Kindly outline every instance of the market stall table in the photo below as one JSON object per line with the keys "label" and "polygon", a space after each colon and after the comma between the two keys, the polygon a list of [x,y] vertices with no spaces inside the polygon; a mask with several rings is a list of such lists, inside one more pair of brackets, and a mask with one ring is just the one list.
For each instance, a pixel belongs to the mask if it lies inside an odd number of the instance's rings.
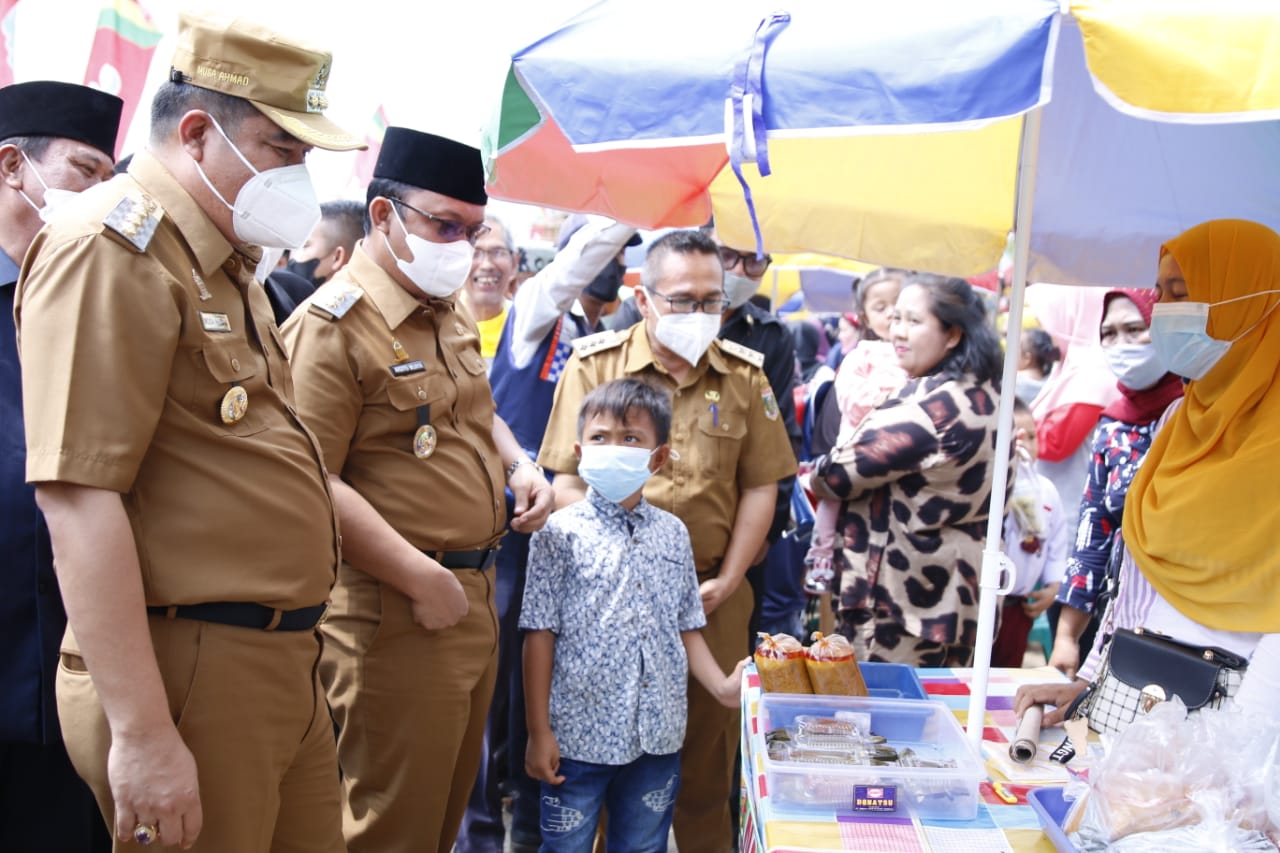
{"label": "market stall table", "polygon": [[[751,735],[759,729],[759,680],[752,669],[746,675],[743,697],[743,721],[744,789],[741,849],[744,853],[809,853],[813,851],[859,851],[875,853],[1053,853],[1054,848],[1041,829],[1039,819],[1025,797],[1033,786],[1005,781],[997,768],[994,777],[1000,783],[994,787],[990,778],[979,786],[980,803],[976,820],[945,821],[896,816],[856,815],[851,811],[801,812],[784,808],[771,801]],[[996,768],[999,757],[1006,753],[1017,723],[1012,709],[1014,695],[1021,684],[1060,680],[1062,676],[1050,668],[992,669],[983,738],[986,754],[988,771]],[[917,671],[929,698],[946,704],[961,725],[966,725],[972,669],[921,669]],[[1048,730],[1040,743],[1062,738],[1061,729]],[[1043,784],[1062,784],[1046,777]],[[1024,778],[1031,779],[1037,772],[1029,771]]]}

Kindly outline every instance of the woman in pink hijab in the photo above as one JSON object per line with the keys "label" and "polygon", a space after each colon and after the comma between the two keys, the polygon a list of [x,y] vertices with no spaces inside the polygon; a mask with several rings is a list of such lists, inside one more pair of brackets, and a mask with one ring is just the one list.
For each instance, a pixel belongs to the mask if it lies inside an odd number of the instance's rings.
{"label": "woman in pink hijab", "polygon": [[1115,377],[1107,363],[1098,340],[1098,329],[1102,318],[1105,289],[1036,283],[1026,290],[1026,300],[1040,324],[1054,339],[1064,357],[1030,406],[1036,421],[1039,450],[1038,470],[1052,481],[1071,517],[1066,520],[1070,529],[1075,529],[1080,498],[1083,492],[1091,454],[1089,440],[1103,410],[1119,398]]}

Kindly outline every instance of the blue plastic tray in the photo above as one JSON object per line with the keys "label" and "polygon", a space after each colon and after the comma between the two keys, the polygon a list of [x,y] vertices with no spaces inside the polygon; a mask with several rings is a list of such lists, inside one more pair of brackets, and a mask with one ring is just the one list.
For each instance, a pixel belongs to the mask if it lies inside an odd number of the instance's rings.
{"label": "blue plastic tray", "polygon": [[1027,795],[1028,801],[1039,817],[1046,835],[1059,853],[1079,853],[1078,849],[1068,838],[1061,825],[1069,809],[1069,804],[1063,799],[1063,787],[1049,787],[1030,790]]}
{"label": "blue plastic tray", "polygon": [[870,696],[877,698],[906,699],[924,699],[928,698],[914,668],[908,665],[892,663],[864,662],[859,665]]}

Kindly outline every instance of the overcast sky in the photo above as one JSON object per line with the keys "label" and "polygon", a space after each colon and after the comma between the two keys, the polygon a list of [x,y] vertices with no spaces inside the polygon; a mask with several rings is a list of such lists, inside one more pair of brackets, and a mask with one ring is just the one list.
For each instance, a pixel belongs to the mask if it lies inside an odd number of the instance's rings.
{"label": "overcast sky", "polygon": [[[143,5],[165,36],[154,54],[143,104],[168,73],[179,11],[216,9],[221,14],[242,15],[333,52],[334,62],[328,88],[331,106],[325,113],[356,135],[364,135],[379,104],[383,105],[391,123],[437,133],[475,145],[496,104],[512,52],[538,39],[590,4],[592,0],[500,0],[483,4],[464,0],[358,0],[350,4],[325,0],[222,0],[217,5],[177,0],[143,0]],[[54,79],[82,83],[102,0],[19,0],[14,36],[14,59],[16,80]],[[308,159],[320,199],[355,196],[350,155],[316,151]],[[144,146],[146,134],[146,107],[140,110],[126,138],[125,153]],[[518,233],[531,212],[494,205]]]}

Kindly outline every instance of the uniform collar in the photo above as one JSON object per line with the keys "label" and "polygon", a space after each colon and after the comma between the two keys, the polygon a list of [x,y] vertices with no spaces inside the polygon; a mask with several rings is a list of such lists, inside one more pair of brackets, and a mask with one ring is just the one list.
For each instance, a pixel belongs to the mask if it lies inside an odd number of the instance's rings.
{"label": "uniform collar", "polygon": [[202,275],[212,275],[232,254],[234,247],[217,228],[213,221],[156,157],[148,151],[143,150],[136,153],[129,165],[128,173],[141,188],[159,203],[166,216],[172,220],[195,255]]}
{"label": "uniform collar", "polygon": [[[665,369],[659,364],[650,345],[646,323],[643,319],[628,330],[629,344],[624,370],[628,374],[640,372],[651,366],[665,373]],[[690,383],[703,374],[708,367],[726,375],[732,371],[730,365],[720,348],[720,340],[715,339],[704,356],[693,368],[686,383]]]}
{"label": "uniform collar", "polygon": [[[357,243],[347,268],[350,276],[368,295],[390,328],[395,329],[415,312],[423,308],[423,304],[409,293],[385,270],[379,265],[365,249],[363,240]],[[432,300],[433,305],[447,306],[452,311],[453,300]]]}
{"label": "uniform collar", "polygon": [[7,286],[16,283],[19,276],[20,270],[19,265],[14,262],[6,253],[0,250],[0,286]]}
{"label": "uniform collar", "polygon": [[607,499],[592,487],[588,487],[587,499],[592,507],[602,516],[619,521],[630,521],[634,523],[648,520],[650,513],[650,506],[643,496],[634,510],[628,511],[619,504]]}

